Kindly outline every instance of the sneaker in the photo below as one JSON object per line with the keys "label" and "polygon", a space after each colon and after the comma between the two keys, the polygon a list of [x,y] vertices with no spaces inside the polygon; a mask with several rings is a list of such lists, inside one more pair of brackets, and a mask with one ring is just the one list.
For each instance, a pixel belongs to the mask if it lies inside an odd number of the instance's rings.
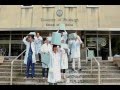
{"label": "sneaker", "polygon": [[72,68],[71,70],[74,71],[76,70]]}
{"label": "sneaker", "polygon": [[28,79],[29,78],[25,76],[24,79]]}
{"label": "sneaker", "polygon": [[45,77],[42,78],[45,79]]}
{"label": "sneaker", "polygon": [[82,71],[82,69],[78,69],[78,71]]}
{"label": "sneaker", "polygon": [[34,79],[36,78],[32,76],[32,79]]}

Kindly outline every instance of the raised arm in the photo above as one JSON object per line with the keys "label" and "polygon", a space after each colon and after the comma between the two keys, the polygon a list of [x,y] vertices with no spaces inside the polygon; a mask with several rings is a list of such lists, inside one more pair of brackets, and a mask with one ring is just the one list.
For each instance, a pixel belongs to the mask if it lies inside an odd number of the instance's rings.
{"label": "raised arm", "polygon": [[28,42],[26,39],[29,37],[27,36],[23,38],[23,41],[26,46]]}
{"label": "raised arm", "polygon": [[83,42],[79,36],[77,36],[77,38],[80,44],[84,43]]}

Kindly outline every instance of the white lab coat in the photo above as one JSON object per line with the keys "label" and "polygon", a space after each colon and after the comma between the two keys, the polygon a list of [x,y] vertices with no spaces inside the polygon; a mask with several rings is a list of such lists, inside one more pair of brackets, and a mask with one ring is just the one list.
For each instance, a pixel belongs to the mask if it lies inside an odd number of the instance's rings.
{"label": "white lab coat", "polygon": [[80,44],[82,44],[83,43],[79,36],[77,37],[81,40],[79,42],[78,38],[77,40],[72,40],[70,41],[71,47],[71,58],[80,58]]}
{"label": "white lab coat", "polygon": [[[30,42],[26,41],[26,38],[28,37],[25,37],[24,36],[23,41],[26,46],[26,51],[24,59],[24,64],[28,65],[27,64],[28,56],[30,46]],[[33,42],[31,43],[32,53],[33,51],[32,58],[32,63],[36,63],[35,50],[35,42]]]}
{"label": "white lab coat", "polygon": [[[61,69],[68,69],[68,55],[70,51],[67,44],[66,43],[67,48],[63,49],[65,48],[61,46],[61,50],[62,52],[61,55],[62,53],[61,65]],[[66,54],[65,49],[69,50],[68,51]]]}
{"label": "white lab coat", "polygon": [[64,41],[65,44],[67,40],[67,32],[65,32],[67,31],[63,32],[63,37],[62,35],[61,40],[65,40]]}
{"label": "white lab coat", "polygon": [[49,67],[48,78],[48,82],[51,83],[56,83],[60,81],[61,81],[61,67],[60,66],[61,54],[62,53],[58,52],[56,54],[52,51],[50,54],[50,60]]}
{"label": "white lab coat", "polygon": [[[65,29],[61,38],[62,41],[63,39],[65,44],[67,40],[67,34],[68,34]],[[59,31],[60,30],[56,31],[59,32]]]}
{"label": "white lab coat", "polygon": [[35,35],[34,39],[35,37],[35,48],[36,46],[35,50],[36,54],[41,53],[41,47],[43,39],[40,35],[38,39]]}
{"label": "white lab coat", "polygon": [[[50,58],[50,52],[52,51],[52,47],[49,43],[48,46],[46,42],[45,45],[44,43],[41,47],[41,58],[43,63],[42,64],[43,69],[44,68],[48,68],[48,66],[50,60],[49,56]],[[45,65],[46,63],[47,65],[47,66]],[[46,54],[46,55],[45,56],[45,54]]]}

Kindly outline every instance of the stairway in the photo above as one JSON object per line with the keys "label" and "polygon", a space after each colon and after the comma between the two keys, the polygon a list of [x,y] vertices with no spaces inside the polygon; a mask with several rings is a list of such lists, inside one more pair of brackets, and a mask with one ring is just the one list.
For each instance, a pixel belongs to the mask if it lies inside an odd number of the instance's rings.
{"label": "stairway", "polygon": [[[68,69],[66,74],[67,78],[67,82],[61,82],[57,84],[60,85],[97,85],[97,74],[98,76],[97,71],[98,71],[97,69],[97,65],[94,61],[93,64],[93,71],[92,75],[90,72],[91,72],[90,66],[90,62],[89,60],[87,64],[86,64],[85,60],[81,60],[82,64],[82,71],[80,72],[75,72],[71,71],[71,63],[69,63],[69,69]],[[41,68],[41,64],[39,63],[36,64],[35,68],[36,74],[35,72],[36,77],[34,79],[28,78],[30,79],[24,79],[25,75],[25,69],[26,69],[24,65],[23,66],[23,71],[21,74],[21,60],[20,62],[19,60],[14,62],[13,77],[13,85],[48,85],[47,80],[43,80],[42,77]],[[101,67],[101,85],[120,85],[120,72],[119,68],[112,63],[112,62],[106,60],[102,61],[99,60]],[[5,60],[3,64],[0,65],[0,85],[10,85],[10,72],[11,66],[9,65],[11,65],[9,60]]]}

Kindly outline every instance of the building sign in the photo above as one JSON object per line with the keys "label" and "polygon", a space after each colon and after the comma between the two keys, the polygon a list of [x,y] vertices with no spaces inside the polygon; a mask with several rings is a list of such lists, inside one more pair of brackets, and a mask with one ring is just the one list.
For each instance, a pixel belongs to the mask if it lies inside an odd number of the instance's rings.
{"label": "building sign", "polygon": [[47,19],[41,18],[41,22],[43,22],[45,26],[59,26],[59,25],[61,22],[65,24],[65,26],[75,26],[75,25],[78,21],[78,19],[71,19],[65,18],[61,19],[63,18],[57,19]]}
{"label": "building sign", "polygon": [[63,13],[63,11],[59,9],[58,9],[56,13],[57,15],[57,16],[61,17]]}

